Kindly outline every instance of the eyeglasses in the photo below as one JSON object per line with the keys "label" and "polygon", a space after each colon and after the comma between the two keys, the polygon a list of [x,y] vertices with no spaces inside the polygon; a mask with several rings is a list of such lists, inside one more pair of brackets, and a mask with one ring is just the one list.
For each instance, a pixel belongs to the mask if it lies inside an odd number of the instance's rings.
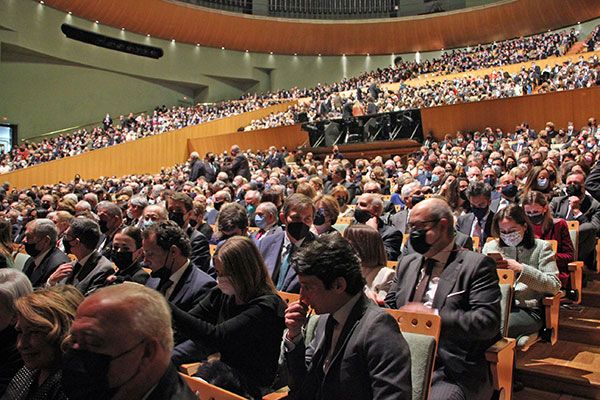
{"label": "eyeglasses", "polygon": [[420,221],[413,223],[408,223],[407,226],[409,231],[414,231],[427,230],[431,229],[431,227],[427,228],[424,225],[432,223],[436,223],[440,220],[438,219],[434,219],[430,220]]}

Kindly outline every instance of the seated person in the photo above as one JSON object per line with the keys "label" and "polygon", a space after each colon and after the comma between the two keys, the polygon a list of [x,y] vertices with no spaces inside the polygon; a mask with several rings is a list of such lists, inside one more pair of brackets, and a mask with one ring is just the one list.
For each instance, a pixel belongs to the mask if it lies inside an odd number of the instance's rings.
{"label": "seated person", "polygon": [[523,198],[523,207],[532,225],[535,237],[544,240],[557,240],[557,250],[555,254],[556,261],[559,271],[559,278],[563,288],[567,288],[569,283],[569,275],[568,264],[574,260],[574,247],[569,232],[567,222],[561,218],[554,219],[545,194],[535,191],[529,191]]}
{"label": "seated person", "polygon": [[0,271],[0,360],[3,360],[0,364],[0,397],[5,393],[8,384],[19,369],[24,365],[16,346],[17,340],[17,332],[15,329],[16,315],[15,300],[32,292],[32,285],[27,276],[23,273],[14,269],[2,268]]}
{"label": "seated person", "polygon": [[115,234],[112,245],[111,259],[118,268],[117,272],[107,278],[107,283],[127,281],[132,281],[144,285],[150,276],[142,267],[140,262],[143,260],[142,233],[140,228],[129,226],[122,229]]}
{"label": "seated person", "polygon": [[17,348],[25,364],[16,374],[9,385],[3,398],[14,400],[29,399],[62,400],[67,399],[68,391],[63,390],[62,375],[63,352],[61,347],[68,333],[76,314],[77,308],[84,298],[82,294],[71,285],[63,285],[41,289],[17,299],[15,303],[17,318],[16,329],[19,336],[17,343]]}
{"label": "seated person", "polygon": [[[382,399],[408,400],[412,398],[411,363],[408,345],[399,330],[398,324],[390,315],[367,299],[363,292],[365,282],[360,271],[360,259],[348,241],[337,235],[322,235],[298,251],[294,257],[293,264],[301,284],[300,300],[289,304],[286,313],[287,330],[284,339],[284,352],[290,377],[290,397],[296,399],[351,399],[355,400]],[[303,333],[309,305],[319,315],[312,340],[306,344]]]}
{"label": "seated person", "polygon": [[318,195],[314,200],[316,211],[314,215],[314,219],[312,229],[313,233],[317,235],[332,233],[340,233],[332,226],[336,223],[339,213],[339,206],[336,199],[330,195]]}
{"label": "seated person", "polygon": [[541,303],[544,295],[555,295],[560,289],[560,282],[558,278],[558,270],[552,248],[548,242],[536,238],[523,208],[517,205],[509,205],[498,212],[494,218],[492,230],[495,239],[485,244],[482,251],[483,254],[499,253],[505,260],[508,268],[514,271],[516,275],[514,301],[509,318],[509,326],[507,336],[518,339],[518,345],[523,348],[537,336],[537,332],[543,327],[543,319]]}
{"label": "seated person", "polygon": [[382,240],[378,232],[374,229],[366,225],[350,225],[344,232],[344,238],[348,240],[359,256],[361,261],[361,273],[366,281],[365,290],[365,294],[379,304],[382,304],[394,278],[395,272],[394,270],[386,266],[386,255]]}
{"label": "seated person", "polygon": [[63,365],[63,386],[70,400],[88,399],[167,400],[198,400],[171,364],[170,358],[173,347],[173,336],[170,312],[167,302],[161,294],[153,290],[134,283],[126,282],[120,285],[102,288],[84,300],[77,310],[77,315],[71,329],[71,339],[68,343]]}
{"label": "seated person", "polygon": [[239,236],[235,236],[228,239],[219,249],[214,258],[218,279],[218,286],[212,290],[188,313],[171,304],[174,321],[179,333],[190,339],[193,343],[185,342],[178,346],[181,360],[185,360],[185,353],[206,356],[217,352],[221,354],[221,360],[234,369],[252,396],[260,396],[267,392],[274,380],[278,364],[281,339],[284,328],[284,313],[285,305],[277,293],[260,254],[250,238]]}

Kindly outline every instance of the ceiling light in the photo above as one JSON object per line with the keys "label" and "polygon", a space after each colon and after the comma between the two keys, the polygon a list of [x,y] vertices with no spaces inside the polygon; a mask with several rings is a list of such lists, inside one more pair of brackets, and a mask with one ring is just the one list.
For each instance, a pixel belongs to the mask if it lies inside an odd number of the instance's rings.
{"label": "ceiling light", "polygon": [[145,36],[149,37],[152,35],[148,34]]}
{"label": "ceiling light", "polygon": [[41,0],[40,3],[40,4],[44,5],[45,4],[43,0]]}
{"label": "ceiling light", "polygon": [[97,24],[100,22],[97,20],[94,22]]}
{"label": "ceiling light", "polygon": [[175,39],[172,39],[171,42],[174,43],[175,43]]}
{"label": "ceiling light", "polygon": [[70,11],[67,12],[69,13],[67,14],[72,15],[72,12]]}
{"label": "ceiling light", "polygon": [[273,55],[273,52],[271,50],[270,55]]}
{"label": "ceiling light", "polygon": [[221,47],[221,50],[225,50],[225,47]]}

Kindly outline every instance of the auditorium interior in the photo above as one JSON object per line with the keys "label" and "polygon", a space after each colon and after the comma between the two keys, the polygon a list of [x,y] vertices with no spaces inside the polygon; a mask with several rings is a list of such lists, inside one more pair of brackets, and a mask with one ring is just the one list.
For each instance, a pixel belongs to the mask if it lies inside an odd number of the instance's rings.
{"label": "auditorium interior", "polygon": [[[242,231],[255,242],[262,264],[270,269],[257,212],[262,201],[275,202],[275,227],[286,229],[287,202],[300,192],[312,198],[314,217],[310,231],[318,238],[317,217],[337,211],[327,230],[339,234],[374,217],[388,257],[383,267],[397,271],[416,253],[415,224],[408,220],[417,202],[444,199],[457,222],[454,230],[467,239],[469,251],[496,263],[501,315],[499,339],[483,352],[495,400],[561,400],[600,399],[600,130],[595,119],[600,118],[600,0],[0,0],[0,215],[11,231],[7,268],[26,270],[41,252],[31,248],[35,218],[50,218],[59,234],[56,244],[73,262],[83,260],[69,251],[58,221],[65,209],[75,217],[95,219],[102,233],[97,252],[104,255],[109,239],[101,205],[111,201],[122,210],[121,228],[135,225],[146,252],[145,213],[134,218],[135,200],[143,197],[142,208],[161,205],[171,220],[193,232],[208,227],[206,273],[221,287],[225,257],[213,263],[227,239],[221,201],[240,204],[249,221]],[[508,336],[510,308],[524,307],[524,280],[532,278],[506,260],[507,237],[497,218],[478,217],[479,208],[489,213],[495,201],[524,210],[526,233],[542,240],[528,207],[540,206],[550,225],[564,226],[570,257],[558,236],[544,237],[556,275],[557,291],[539,290],[539,327],[534,336]],[[391,314],[408,341],[412,359],[412,400],[435,400],[436,370],[446,357],[444,332],[446,312],[392,310],[385,291],[369,298]],[[199,399],[287,398],[330,398],[324,393],[311,397],[293,396],[301,382],[289,383],[285,363],[287,337],[282,342],[277,374],[268,390],[243,374],[244,393],[194,376],[211,358],[179,362],[176,375]],[[179,202],[178,191],[191,196],[199,220],[179,222],[170,204]],[[289,307],[302,303],[302,289],[283,290],[274,272],[267,280]],[[375,193],[384,210],[361,221],[362,201]],[[395,251],[388,251],[388,231],[394,229],[400,240]],[[8,389],[3,399],[72,397],[9,397],[15,383],[9,379],[0,390]],[[142,254],[150,282],[159,275]],[[180,310],[174,313],[176,350],[181,320]],[[470,215],[474,221],[463,234],[460,222]],[[33,292],[55,284],[52,275]],[[234,174],[240,157],[247,169]],[[335,203],[339,192],[346,193],[346,202]],[[101,288],[82,293],[95,296],[106,289]],[[194,175],[198,161],[206,174]],[[473,202],[491,198],[482,209]],[[582,174],[585,186],[571,183]],[[194,255],[194,236],[184,229],[190,240]],[[535,273],[551,275],[535,264]],[[493,211],[502,216],[502,204]]]}

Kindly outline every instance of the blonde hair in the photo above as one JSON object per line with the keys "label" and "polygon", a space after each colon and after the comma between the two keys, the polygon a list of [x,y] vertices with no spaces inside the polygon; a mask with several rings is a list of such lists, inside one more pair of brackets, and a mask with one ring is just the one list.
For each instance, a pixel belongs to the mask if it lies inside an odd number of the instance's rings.
{"label": "blonde hair", "polygon": [[15,306],[17,315],[32,324],[47,332],[47,338],[50,343],[59,347],[62,346],[64,340],[69,332],[72,323],[76,315],[77,308],[84,298],[80,291],[73,286],[67,285],[61,285],[48,288],[39,289],[25,296],[21,297],[15,301]]}
{"label": "blonde hair", "polygon": [[276,293],[275,287],[270,277],[262,257],[253,241],[247,237],[239,236],[234,236],[226,241],[220,248],[216,256],[223,265],[223,274],[229,276],[238,296],[242,301],[247,302],[262,295]]}

